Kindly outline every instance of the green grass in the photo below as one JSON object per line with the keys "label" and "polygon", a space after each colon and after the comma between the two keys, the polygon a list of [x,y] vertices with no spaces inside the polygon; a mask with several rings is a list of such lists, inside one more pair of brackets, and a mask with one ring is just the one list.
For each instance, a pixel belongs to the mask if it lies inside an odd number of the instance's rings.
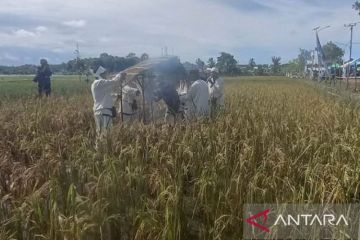
{"label": "green grass", "polygon": [[[12,76],[0,76],[0,102],[5,102],[9,100],[13,101],[15,100],[32,98],[37,96],[37,83],[31,82],[34,76],[26,75],[14,75]],[[86,83],[84,80],[80,81],[79,80],[78,76],[70,75],[54,75],[52,78],[52,93],[55,97],[64,96],[69,96],[82,94],[85,92],[89,92],[90,87],[90,83]],[[277,77],[227,77],[226,80],[229,83],[241,81],[242,82],[249,82],[260,84],[266,82],[287,82],[286,79]]]}
{"label": "green grass", "polygon": [[[32,82],[33,76],[0,76],[0,101],[12,100],[12,101],[20,98],[24,98],[35,97],[37,94],[37,83]],[[56,75],[52,77],[52,91],[53,95],[58,96],[67,96],[77,94],[81,94],[89,89],[89,85],[83,80],[79,82],[78,76],[64,76]]]}

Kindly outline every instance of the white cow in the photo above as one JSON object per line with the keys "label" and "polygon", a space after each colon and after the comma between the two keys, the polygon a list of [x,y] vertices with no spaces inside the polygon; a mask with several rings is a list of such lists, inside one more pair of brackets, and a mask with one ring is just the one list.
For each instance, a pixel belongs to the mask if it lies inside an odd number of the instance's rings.
{"label": "white cow", "polygon": [[139,116],[140,98],[140,90],[137,89],[126,85],[126,86],[123,87],[122,92],[122,109],[121,106],[121,101],[119,104],[119,109],[118,111],[120,118],[122,113],[123,117],[123,120],[127,122],[132,121],[138,120]]}
{"label": "white cow", "polygon": [[180,98],[182,103],[185,103],[185,115],[186,119],[190,120],[208,116],[210,111],[209,106],[209,92],[207,83],[203,80],[199,79],[195,81],[191,84],[191,85],[186,93],[187,94],[182,93]]}

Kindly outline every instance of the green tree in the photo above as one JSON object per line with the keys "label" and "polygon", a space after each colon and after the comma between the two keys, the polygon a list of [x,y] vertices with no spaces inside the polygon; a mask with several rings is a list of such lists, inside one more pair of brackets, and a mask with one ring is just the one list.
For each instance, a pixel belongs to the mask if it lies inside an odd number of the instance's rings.
{"label": "green tree", "polygon": [[143,53],[140,58],[141,61],[144,61],[149,59],[149,55],[147,53]]}
{"label": "green tree", "polygon": [[329,42],[323,46],[323,48],[325,56],[325,61],[328,63],[336,63],[341,64],[342,62],[342,58],[344,55],[344,50],[342,49],[331,41]]}
{"label": "green tree", "polygon": [[132,52],[131,52],[125,57],[128,58],[135,58],[136,56],[136,54]]}
{"label": "green tree", "polygon": [[125,66],[126,66],[125,68],[135,65],[140,62],[140,58],[137,57],[135,53],[130,52],[126,57],[125,62]]}
{"label": "green tree", "polygon": [[251,58],[249,61],[249,66],[252,70],[256,65],[256,63],[254,58]]}
{"label": "green tree", "polygon": [[298,65],[299,71],[303,71],[304,70],[307,63],[307,61],[311,60],[311,51],[305,49],[301,49],[300,47],[300,52],[298,56]]}
{"label": "green tree", "polygon": [[272,69],[274,74],[278,74],[280,72],[281,62],[280,64],[281,58],[282,57],[278,57],[274,56],[272,58]]}
{"label": "green tree", "polygon": [[77,73],[79,77],[79,79],[80,81],[82,77],[86,72],[87,68],[85,60],[78,58],[75,61],[75,70]]}
{"label": "green tree", "polygon": [[101,66],[102,66],[109,71],[112,72],[114,71],[114,57],[110,55],[107,53],[102,53],[101,55],[100,53],[100,58]]}
{"label": "green tree", "polygon": [[[141,59],[131,54],[129,54],[134,57],[123,57],[113,56],[107,53],[102,53],[99,57],[95,58],[81,58],[77,56],[76,58],[71,60],[66,63],[49,65],[53,72],[59,74],[73,74],[86,75],[90,69],[96,71],[100,65],[112,72],[119,72],[138,63]],[[34,65],[24,65],[22,66],[12,67],[0,66],[0,74],[35,74],[37,67]]]}
{"label": "green tree", "polygon": [[355,9],[358,13],[360,16],[360,2],[358,1],[356,1],[353,5],[353,9]]}
{"label": "green tree", "polygon": [[264,76],[265,75],[265,71],[263,66],[262,65],[258,65],[254,72],[255,75],[260,76]]}
{"label": "green tree", "polygon": [[291,60],[286,64],[281,65],[281,71],[283,74],[290,73],[297,73],[301,72],[300,67],[299,69],[300,63],[299,65],[299,60],[298,58],[296,59]]}
{"label": "green tree", "polygon": [[215,67],[216,65],[216,63],[214,59],[213,58],[209,58],[207,64],[208,67],[211,68]]}
{"label": "green tree", "polygon": [[238,71],[237,66],[237,62],[234,57],[234,56],[230,54],[225,52],[221,52],[221,54],[217,59],[217,67],[218,67],[220,72],[224,74],[236,74]]}
{"label": "green tree", "polygon": [[205,62],[203,61],[199,58],[196,60],[196,64],[199,69],[204,70],[205,66]]}

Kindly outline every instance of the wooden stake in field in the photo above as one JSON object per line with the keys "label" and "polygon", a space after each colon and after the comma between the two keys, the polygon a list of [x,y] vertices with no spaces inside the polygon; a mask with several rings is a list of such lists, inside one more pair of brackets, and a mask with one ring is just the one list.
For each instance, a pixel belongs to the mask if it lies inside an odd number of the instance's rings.
{"label": "wooden stake in field", "polygon": [[140,88],[142,95],[142,119],[143,123],[145,123],[146,117],[145,118],[146,113],[145,106],[146,108],[145,95],[145,87],[144,76],[143,74],[139,74],[138,76],[137,74],[137,78],[136,80],[138,84],[140,87]]}
{"label": "wooden stake in field", "polygon": [[124,122],[123,115],[123,80],[121,80],[120,85],[120,105],[121,110],[120,112],[121,116],[121,120],[122,124]]}
{"label": "wooden stake in field", "polygon": [[81,62],[80,54],[79,43],[76,43],[76,48],[74,52],[75,56],[75,66],[78,73],[79,82],[80,80],[81,82],[81,78],[85,68],[84,68],[82,60]]}
{"label": "wooden stake in field", "polygon": [[357,92],[357,68],[355,71],[355,92]]}

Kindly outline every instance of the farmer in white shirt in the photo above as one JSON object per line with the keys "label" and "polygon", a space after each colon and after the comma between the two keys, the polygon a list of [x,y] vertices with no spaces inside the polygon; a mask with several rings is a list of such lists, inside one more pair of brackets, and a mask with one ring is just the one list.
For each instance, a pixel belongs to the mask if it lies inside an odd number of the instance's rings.
{"label": "farmer in white shirt", "polygon": [[[190,72],[189,79],[190,86],[187,91],[185,100],[186,102],[185,113],[186,119],[191,119],[205,117],[209,115],[209,92],[207,82],[199,78],[199,72],[195,70]],[[184,100],[183,96],[181,99]]]}
{"label": "farmer in white shirt", "polygon": [[207,81],[209,89],[210,99],[211,110],[214,111],[220,107],[224,107],[224,80],[219,76],[219,72],[217,68],[211,68],[210,72],[210,76]]}
{"label": "farmer in white shirt", "polygon": [[96,72],[96,80],[92,83],[91,88],[94,104],[93,108],[96,126],[96,129],[98,138],[101,137],[112,124],[113,112],[113,98],[112,93],[116,93],[119,89],[121,83],[126,77],[126,73],[120,73],[111,80],[106,80],[106,69],[100,66]]}

